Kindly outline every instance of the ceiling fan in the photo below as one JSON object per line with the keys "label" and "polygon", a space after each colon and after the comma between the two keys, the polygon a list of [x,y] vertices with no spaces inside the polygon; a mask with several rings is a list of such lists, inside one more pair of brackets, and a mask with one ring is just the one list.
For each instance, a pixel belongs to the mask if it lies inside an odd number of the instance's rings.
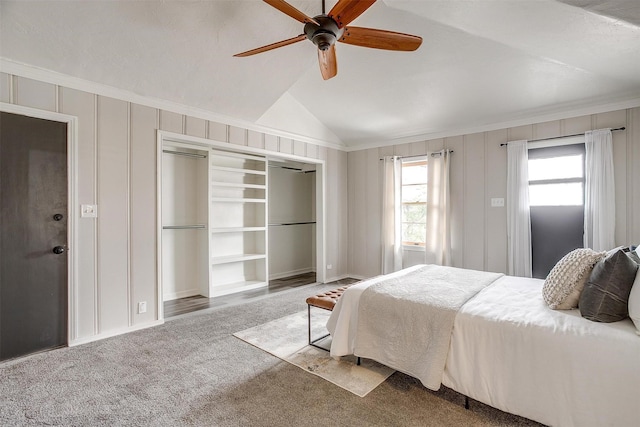
{"label": "ceiling fan", "polygon": [[292,44],[307,39],[311,40],[318,48],[318,57],[321,73],[324,80],[334,77],[337,73],[337,64],[335,48],[336,41],[358,46],[397,51],[414,51],[422,44],[422,38],[418,36],[377,29],[347,26],[348,24],[358,17],[372,5],[377,0],[339,0],[328,14],[324,13],[324,0],[322,2],[322,14],[311,18],[283,0],[262,0],[270,5],[304,24],[304,33],[292,38],[233,55],[237,57],[245,57]]}

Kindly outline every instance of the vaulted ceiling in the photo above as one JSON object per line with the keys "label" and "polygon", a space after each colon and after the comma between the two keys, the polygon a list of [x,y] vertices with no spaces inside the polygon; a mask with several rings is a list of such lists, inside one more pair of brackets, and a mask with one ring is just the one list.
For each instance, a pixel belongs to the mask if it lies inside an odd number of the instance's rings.
{"label": "vaulted ceiling", "polygon": [[[378,0],[352,24],[418,35],[424,40],[416,52],[397,52],[363,48],[341,43],[337,44],[338,76],[325,82],[320,75],[315,46],[308,40],[250,57],[236,59],[233,54],[302,34],[302,24],[260,0],[162,1],[0,1],[0,57],[158,99],[183,104],[254,125],[350,147],[357,147],[420,136],[427,137],[563,112],[640,100],[640,0],[545,0]],[[311,17],[321,13],[321,0],[289,0],[291,4]],[[327,11],[337,0],[326,0]]]}

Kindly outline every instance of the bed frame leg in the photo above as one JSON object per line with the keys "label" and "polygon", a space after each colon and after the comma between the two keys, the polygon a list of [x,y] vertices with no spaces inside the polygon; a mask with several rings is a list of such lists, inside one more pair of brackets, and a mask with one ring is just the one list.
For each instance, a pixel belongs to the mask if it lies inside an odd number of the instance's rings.
{"label": "bed frame leg", "polygon": [[469,410],[469,400],[468,396],[465,396],[465,402],[464,406],[466,410]]}
{"label": "bed frame leg", "polygon": [[361,358],[359,357],[357,357],[357,365],[360,366],[361,364]]}

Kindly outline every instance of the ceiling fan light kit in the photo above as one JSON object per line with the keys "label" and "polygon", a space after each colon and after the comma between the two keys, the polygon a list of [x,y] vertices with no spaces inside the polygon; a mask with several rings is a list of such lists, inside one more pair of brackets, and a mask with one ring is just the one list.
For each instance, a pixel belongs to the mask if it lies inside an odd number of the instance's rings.
{"label": "ceiling fan light kit", "polygon": [[233,56],[240,57],[249,56],[292,44],[308,38],[318,49],[318,58],[322,77],[327,80],[337,75],[337,63],[335,51],[335,45],[337,41],[357,46],[398,51],[414,51],[422,44],[422,38],[418,36],[383,30],[358,27],[345,27],[370,7],[377,0],[339,0],[328,14],[322,14],[311,18],[283,0],[262,0],[284,13],[304,24],[304,33],[292,38],[240,53]]}
{"label": "ceiling fan light kit", "polygon": [[306,23],[304,27],[304,32],[307,38],[313,42],[320,50],[326,50],[335,44],[336,40],[341,38],[344,32],[333,19],[325,15],[320,15],[313,18],[319,24],[317,25],[313,22]]}

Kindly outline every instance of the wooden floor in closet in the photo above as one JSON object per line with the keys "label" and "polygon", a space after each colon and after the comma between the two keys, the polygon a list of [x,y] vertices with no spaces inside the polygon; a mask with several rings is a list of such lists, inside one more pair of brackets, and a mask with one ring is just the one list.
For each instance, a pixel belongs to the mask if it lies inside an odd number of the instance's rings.
{"label": "wooden floor in closet", "polygon": [[[164,302],[164,315],[165,319],[192,312],[209,308],[229,306],[236,305],[252,301],[261,297],[305,285],[316,283],[316,274],[313,272],[280,279],[271,280],[268,287],[223,296],[214,298],[209,298],[199,295]],[[336,284],[336,286],[350,284],[359,280],[347,278],[330,283]]]}

